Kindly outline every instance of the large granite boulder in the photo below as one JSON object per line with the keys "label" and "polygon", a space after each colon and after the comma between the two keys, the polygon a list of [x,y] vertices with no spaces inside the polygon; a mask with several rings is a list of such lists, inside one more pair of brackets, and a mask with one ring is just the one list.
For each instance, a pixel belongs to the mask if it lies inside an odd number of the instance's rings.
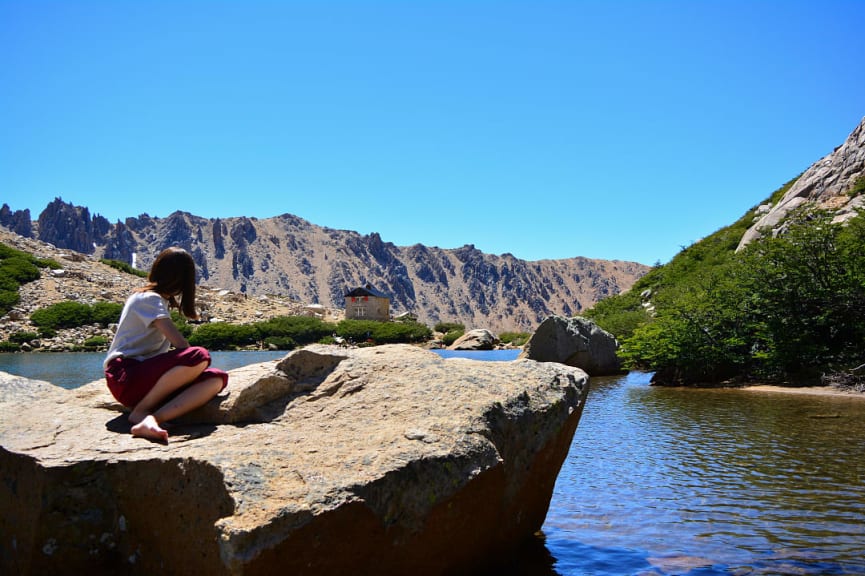
{"label": "large granite boulder", "polygon": [[588,376],[576,368],[530,361],[492,362],[450,359],[407,345],[357,349],[317,346],[293,352],[285,358],[232,371],[228,392],[170,428],[171,442],[166,446],[130,436],[125,415],[98,381],[69,392],[43,383],[0,377],[0,574],[27,574],[414,574],[477,573],[506,558],[542,526],[561,463],[568,452],[588,391]]}
{"label": "large granite boulder", "polygon": [[597,326],[593,321],[580,317],[566,318],[559,316],[550,316],[543,321],[525,345],[519,357],[542,362],[556,362],[580,368],[592,376],[618,374],[622,372],[621,363],[617,355],[618,343],[614,336]]}
{"label": "large granite boulder", "polygon": [[467,332],[452,343],[449,349],[454,350],[472,351],[481,350],[492,350],[498,342],[498,338],[487,329],[474,329]]}

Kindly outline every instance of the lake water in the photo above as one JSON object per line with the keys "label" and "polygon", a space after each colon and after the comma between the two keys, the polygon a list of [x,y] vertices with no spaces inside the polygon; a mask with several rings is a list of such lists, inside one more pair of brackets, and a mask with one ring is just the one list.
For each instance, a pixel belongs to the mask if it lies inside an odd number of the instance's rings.
{"label": "lake water", "polygon": [[[570,451],[559,476],[545,524],[535,545],[528,547],[513,572],[532,576],[709,575],[820,575],[865,574],[865,400],[736,390],[704,390],[650,387],[648,374],[633,373],[620,377],[592,379],[588,400]],[[87,382],[100,378],[102,354],[0,354],[0,371],[56,382]],[[214,352],[214,366],[226,369],[283,357],[285,352]],[[488,359],[513,359],[515,352],[483,354]]]}
{"label": "lake water", "polygon": [[[0,371],[39,380],[43,380],[65,388],[72,388],[104,378],[102,364],[106,353],[67,352],[51,353],[0,353]],[[265,351],[227,352],[215,351],[211,353],[213,367],[229,370],[246,365],[282,358],[286,355],[287,351]]]}

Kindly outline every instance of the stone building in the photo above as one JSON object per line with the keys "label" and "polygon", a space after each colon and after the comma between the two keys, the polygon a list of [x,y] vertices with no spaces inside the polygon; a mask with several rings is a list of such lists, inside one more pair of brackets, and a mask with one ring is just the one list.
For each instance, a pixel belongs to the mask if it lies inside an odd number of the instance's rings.
{"label": "stone building", "polygon": [[390,298],[386,295],[373,288],[369,282],[363,286],[356,288],[345,294],[345,319],[355,319],[385,321],[390,320]]}

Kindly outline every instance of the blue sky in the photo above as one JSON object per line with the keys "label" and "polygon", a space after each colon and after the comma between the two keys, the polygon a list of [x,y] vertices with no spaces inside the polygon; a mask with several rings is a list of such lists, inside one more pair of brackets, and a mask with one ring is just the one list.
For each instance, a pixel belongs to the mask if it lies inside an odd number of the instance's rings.
{"label": "blue sky", "polygon": [[88,1],[0,0],[0,201],[15,210],[29,208],[34,219],[55,196],[114,220],[145,213],[163,218],[178,209],[206,217],[297,215],[317,225],[380,234],[386,242],[453,248],[472,243],[481,251],[533,260],[579,256],[666,263],[681,248],[730,223],[842,143],[865,115],[865,50],[862,45],[865,2],[859,1],[417,1]]}

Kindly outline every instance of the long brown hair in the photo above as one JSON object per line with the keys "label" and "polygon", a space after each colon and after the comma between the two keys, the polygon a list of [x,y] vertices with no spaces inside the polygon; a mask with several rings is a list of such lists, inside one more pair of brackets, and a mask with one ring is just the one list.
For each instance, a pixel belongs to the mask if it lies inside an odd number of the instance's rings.
{"label": "long brown hair", "polygon": [[[152,266],[148,276],[149,283],[140,291],[150,290],[160,294],[168,299],[170,305],[180,310],[186,318],[194,319],[199,318],[195,306],[195,294],[196,290],[195,279],[195,262],[189,253],[181,248],[171,247],[162,251],[157,257]],[[180,304],[175,298],[180,295]]]}

